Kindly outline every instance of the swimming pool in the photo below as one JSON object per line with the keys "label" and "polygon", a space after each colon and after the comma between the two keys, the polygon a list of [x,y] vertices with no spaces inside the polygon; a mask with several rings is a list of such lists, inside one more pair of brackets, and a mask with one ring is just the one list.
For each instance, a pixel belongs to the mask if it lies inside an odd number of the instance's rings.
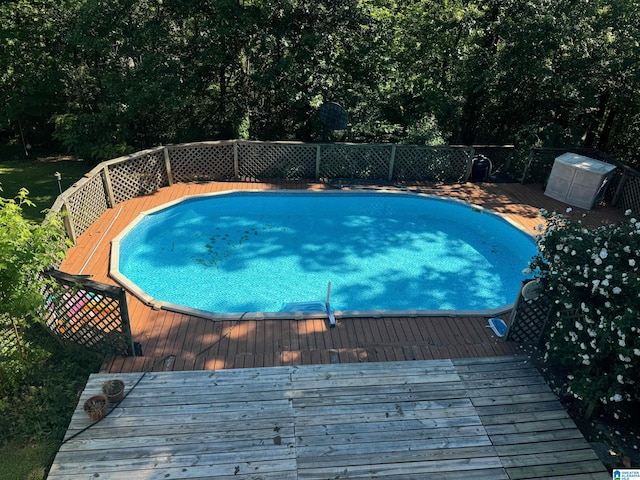
{"label": "swimming pool", "polygon": [[501,217],[477,207],[458,201],[423,195],[393,192],[331,191],[327,192],[280,191],[233,192],[185,198],[143,213],[112,242],[111,276],[149,304],[176,310],[229,318],[249,315],[292,317],[286,305],[299,302],[325,302],[327,283],[331,282],[331,308],[344,315],[378,315],[423,314],[446,311],[484,312],[502,309],[515,301],[529,260],[536,252],[535,239]]}

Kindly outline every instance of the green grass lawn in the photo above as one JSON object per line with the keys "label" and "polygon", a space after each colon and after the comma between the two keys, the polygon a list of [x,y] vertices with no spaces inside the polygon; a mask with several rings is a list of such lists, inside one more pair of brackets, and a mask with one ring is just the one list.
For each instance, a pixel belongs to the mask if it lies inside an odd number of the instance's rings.
{"label": "green grass lawn", "polygon": [[16,480],[20,479],[29,480],[42,480],[45,476],[46,470],[53,459],[58,448],[58,444],[52,441],[50,442],[45,441],[38,443],[30,443],[26,445],[17,442],[13,442],[0,448],[2,458],[0,472],[0,480]]}
{"label": "green grass lawn", "polygon": [[28,197],[37,205],[33,207],[23,207],[24,218],[39,222],[45,217],[42,211],[51,207],[60,193],[58,182],[54,174],[58,171],[61,175],[61,186],[63,191],[70,187],[92,168],[88,163],[81,161],[76,161],[67,157],[51,157],[32,160],[4,160],[0,156],[0,186],[2,190],[0,196],[7,198],[14,198],[19,190],[24,187],[30,192]]}

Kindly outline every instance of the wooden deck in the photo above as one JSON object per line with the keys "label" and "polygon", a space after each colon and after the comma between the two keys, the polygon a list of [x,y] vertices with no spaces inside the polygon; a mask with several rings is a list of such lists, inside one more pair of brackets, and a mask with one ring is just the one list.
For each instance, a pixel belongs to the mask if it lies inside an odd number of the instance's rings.
{"label": "wooden deck", "polygon": [[93,478],[108,479],[303,479],[424,479],[429,478],[464,479],[607,479],[611,477],[537,371],[523,357],[503,356],[490,358],[277,367],[233,370],[117,374],[127,385],[127,396],[101,421],[93,426],[80,407],[85,399],[99,392],[102,382],[117,375],[97,374],[90,378],[71,421],[68,432],[50,470],[48,480]]}
{"label": "wooden deck", "polygon": [[[323,320],[270,320],[230,322],[209,320],[147,307],[134,296],[129,296],[129,309],[134,340],[142,345],[143,357],[111,358],[103,367],[103,372],[128,372],[186,370],[203,370],[359,362],[419,360],[507,355],[514,353],[515,346],[496,338],[486,326],[486,317],[435,317],[338,319],[337,327],[329,330]],[[299,182],[257,183],[236,182],[183,183],[162,189],[156,193],[127,201],[106,212],[80,237],[76,246],[70,249],[61,269],[67,273],[91,275],[93,280],[114,284],[108,275],[110,248],[110,241],[141,212],[184,196],[227,190],[270,189],[326,189],[327,185]],[[467,184],[458,185],[408,185],[409,190],[461,199],[497,211],[532,233],[540,223],[539,210],[543,208],[565,212],[567,205],[545,196],[540,186],[513,184]],[[583,222],[591,225],[619,221],[624,216],[613,208],[600,208],[588,213]],[[573,215],[582,215],[585,211],[574,207]]]}

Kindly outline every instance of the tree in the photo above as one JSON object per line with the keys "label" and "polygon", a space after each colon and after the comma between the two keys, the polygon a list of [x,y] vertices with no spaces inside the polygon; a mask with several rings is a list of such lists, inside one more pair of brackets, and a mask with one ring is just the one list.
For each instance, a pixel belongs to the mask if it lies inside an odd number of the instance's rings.
{"label": "tree", "polygon": [[346,140],[377,142],[513,143],[524,146],[597,146],[636,166],[640,135],[640,62],[640,0],[584,0],[523,2],[519,0],[461,0],[400,2],[396,0],[323,0],[313,3],[296,0],[112,0],[61,1],[45,0],[14,0],[0,4],[0,92],[7,102],[0,109],[0,129],[22,125],[30,136],[37,131],[83,157],[100,160],[159,144],[209,139],[236,138],[317,140],[321,131],[316,110],[325,101],[339,102],[348,110],[351,123]]}
{"label": "tree", "polygon": [[9,128],[16,131],[22,130],[27,142],[51,144],[52,127],[49,122],[50,116],[57,110],[66,108],[61,82],[63,63],[65,44],[62,36],[69,16],[74,10],[70,7],[74,2],[46,0],[17,0],[0,3],[0,95],[4,105],[0,111],[0,128]]}

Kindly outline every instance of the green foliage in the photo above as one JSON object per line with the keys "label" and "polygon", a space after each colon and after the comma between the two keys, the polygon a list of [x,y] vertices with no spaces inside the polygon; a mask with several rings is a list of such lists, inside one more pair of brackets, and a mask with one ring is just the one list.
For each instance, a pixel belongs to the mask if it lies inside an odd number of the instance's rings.
{"label": "green foliage", "polygon": [[588,229],[579,221],[571,220],[554,213],[543,212],[548,224],[538,239],[540,254],[532,261],[531,266],[555,300],[555,317],[551,320],[545,359],[566,369],[568,390],[577,398],[591,404],[599,403],[616,411],[620,402],[638,401],[640,393],[637,373],[640,366],[640,340],[638,320],[640,316],[640,223],[633,217],[627,222]]}
{"label": "green foliage", "polygon": [[[6,356],[6,348],[0,354],[0,429],[3,433],[1,444],[15,440],[20,442],[50,440],[59,442],[62,438],[89,373],[97,371],[102,360],[91,352],[78,348],[64,347],[53,338],[44,326],[35,323],[23,328],[22,341],[25,347],[24,354],[19,358]],[[6,347],[6,337],[0,341],[2,347]]]}
{"label": "green foliage", "polygon": [[42,292],[46,281],[41,273],[62,259],[68,245],[59,216],[51,215],[43,224],[35,224],[22,217],[22,205],[31,205],[26,189],[21,189],[15,200],[0,197],[0,332],[0,395],[6,403],[12,394],[21,388],[25,376],[42,362],[42,352],[37,348],[32,348],[26,334],[30,327],[37,323],[38,314],[43,304]]}
{"label": "green foliage", "polygon": [[23,319],[31,315],[36,315],[43,302],[40,292],[45,281],[40,275],[43,271],[62,260],[68,246],[60,216],[52,214],[43,224],[35,224],[25,219],[22,214],[22,205],[32,205],[26,189],[21,189],[15,200],[0,197],[0,315],[7,315],[14,319]]}
{"label": "green foliage", "polygon": [[167,0],[156,2],[126,0],[102,1],[13,0],[0,5],[0,92],[7,102],[0,109],[0,127],[16,133],[21,126],[29,143],[42,138],[54,141],[87,159],[99,160],[159,144],[208,139],[234,138],[319,140],[318,106],[327,101],[341,103],[349,113],[351,123],[345,141],[415,141],[431,143],[497,143],[529,146],[594,146],[634,165],[640,140],[640,62],[640,6],[636,0],[550,2],[495,1],[399,2],[392,0],[322,0],[312,3],[295,0]]}

